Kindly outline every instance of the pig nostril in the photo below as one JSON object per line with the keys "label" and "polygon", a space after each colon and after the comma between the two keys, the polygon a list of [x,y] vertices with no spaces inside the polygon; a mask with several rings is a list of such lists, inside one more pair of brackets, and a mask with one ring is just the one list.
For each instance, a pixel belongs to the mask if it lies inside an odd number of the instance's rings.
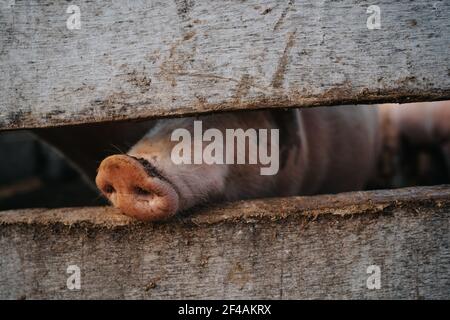
{"label": "pig nostril", "polygon": [[104,187],[104,192],[108,194],[115,192],[115,190],[113,186],[109,184]]}
{"label": "pig nostril", "polygon": [[134,190],[135,193],[142,196],[146,196],[150,195],[150,192],[140,187],[135,187]]}

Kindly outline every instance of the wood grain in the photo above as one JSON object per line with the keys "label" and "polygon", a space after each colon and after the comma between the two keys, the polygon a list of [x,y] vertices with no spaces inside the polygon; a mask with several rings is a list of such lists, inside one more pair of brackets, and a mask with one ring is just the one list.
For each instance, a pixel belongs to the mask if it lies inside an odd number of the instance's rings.
{"label": "wood grain", "polygon": [[[5,212],[0,213],[0,298],[16,299],[57,298],[73,299],[88,298],[131,298],[144,299],[187,298],[268,298],[272,299],[315,298],[357,298],[448,299],[450,295],[450,185],[393,190],[360,192],[308,197],[279,198],[232,203],[198,210],[190,215],[163,223],[153,224],[140,223],[120,214],[113,208],[92,208],[47,210],[41,209]],[[67,267],[74,264],[81,268],[81,290],[71,291],[66,288]],[[381,289],[372,291],[367,288],[367,269],[372,264],[381,268]]]}
{"label": "wood grain", "polygon": [[328,105],[438,100],[450,99],[449,55],[450,41],[450,2],[443,0],[430,1],[426,0],[406,1],[378,0],[377,4],[381,10],[381,30],[369,30],[366,25],[368,8],[373,2],[355,0],[223,1],[200,0],[178,1],[76,1],[81,11],[81,30],[68,30],[66,26],[68,2],[64,1],[16,0],[2,3],[0,14],[0,129],[26,128],[153,117],[173,116],[242,109],[300,107]]}

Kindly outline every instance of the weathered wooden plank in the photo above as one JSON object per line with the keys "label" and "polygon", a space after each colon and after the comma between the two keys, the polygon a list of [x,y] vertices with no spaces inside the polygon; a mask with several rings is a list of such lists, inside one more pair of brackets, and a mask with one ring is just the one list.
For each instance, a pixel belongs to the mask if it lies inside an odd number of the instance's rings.
{"label": "weathered wooden plank", "polygon": [[282,2],[273,0],[227,1],[196,0],[184,1],[77,1],[81,14],[81,29],[68,30],[65,22],[71,15],[65,12],[70,4],[65,1],[10,0],[2,3],[0,14],[0,129],[49,126],[147,117],[177,115],[240,109],[412,101],[450,99],[449,55],[450,41],[450,2],[429,0],[403,1],[381,0],[375,2],[381,10],[381,29],[368,30],[367,24],[369,1],[351,0],[334,1],[328,0],[291,0]]}
{"label": "weathered wooden plank", "polygon": [[[0,213],[0,298],[239,298],[450,298],[450,186],[436,187],[350,193],[337,195],[258,200],[206,208],[190,216],[166,223],[148,224],[137,222],[109,208],[96,208],[48,210],[42,209]],[[68,265],[76,265],[80,268],[81,290],[69,291],[66,286]],[[372,264],[380,267],[381,289],[367,289],[367,270]]]}

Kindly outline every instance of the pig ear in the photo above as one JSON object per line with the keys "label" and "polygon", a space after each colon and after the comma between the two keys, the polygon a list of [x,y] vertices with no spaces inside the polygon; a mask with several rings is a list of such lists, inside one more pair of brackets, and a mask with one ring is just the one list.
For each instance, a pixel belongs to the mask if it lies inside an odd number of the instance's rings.
{"label": "pig ear", "polygon": [[99,167],[96,179],[96,183],[98,187],[114,206],[118,208],[125,214],[141,220],[150,221],[167,219],[172,216],[178,211],[179,203],[179,196],[172,184],[160,174],[149,174],[141,161],[127,155],[113,155],[103,160]]}

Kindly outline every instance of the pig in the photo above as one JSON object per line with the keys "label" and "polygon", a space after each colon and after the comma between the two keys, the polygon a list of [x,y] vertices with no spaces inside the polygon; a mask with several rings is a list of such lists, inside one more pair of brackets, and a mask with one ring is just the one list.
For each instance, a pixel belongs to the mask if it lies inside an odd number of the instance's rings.
{"label": "pig", "polygon": [[[383,175],[380,169],[381,165],[390,168],[388,178],[381,186],[394,187],[408,185],[403,179],[412,172],[404,172],[404,159],[411,160],[411,147],[437,150],[443,160],[448,179],[450,171],[450,101],[401,105],[320,107],[307,109],[281,109],[224,113],[185,118],[88,125],[35,130],[36,134],[60,150],[84,173],[87,180],[93,181],[104,196],[125,214],[146,221],[164,220],[171,217],[177,213],[202,204],[262,197],[307,195],[361,190]],[[208,147],[207,140],[195,136],[196,122],[201,122],[205,135],[210,128],[226,135],[227,130],[239,128],[246,132],[250,129],[278,130],[278,139],[267,139],[267,144],[259,143],[261,154],[277,156],[274,174],[263,174],[263,163],[250,164],[248,154],[244,156],[247,162],[200,163],[188,164],[175,162],[173,156],[179,142],[173,139],[174,133],[181,129],[194,136],[193,146],[189,153],[199,154],[195,147],[197,141],[202,154]],[[428,176],[430,167],[441,176],[441,168],[434,168],[435,162],[427,162],[428,167],[421,176]],[[253,144],[257,144],[259,139],[249,139],[244,151],[249,153]],[[235,147],[232,160],[238,159],[241,154]]]}
{"label": "pig", "polygon": [[[62,129],[40,129],[37,134],[59,149],[74,163],[85,172],[86,178],[95,182],[99,190],[111,203],[125,214],[146,221],[164,220],[171,217],[177,213],[202,204],[262,197],[305,195],[361,190],[374,174],[381,142],[378,109],[374,106],[342,106],[338,108],[321,107],[305,109],[246,111],[150,121],[66,127]],[[266,145],[258,144],[264,154],[278,151],[279,161],[275,174],[261,175],[263,165],[259,163],[229,164],[176,164],[173,160],[173,150],[179,142],[172,139],[173,132],[181,128],[193,134],[195,121],[201,121],[204,131],[215,129],[223,133],[228,129],[278,129],[278,141],[268,139]],[[247,152],[256,141],[249,140],[246,149]],[[203,151],[208,145],[203,140],[200,145]],[[234,158],[240,157],[235,151]],[[110,155],[115,148],[115,154]]]}
{"label": "pig", "polygon": [[[103,194],[118,208],[127,215],[146,221],[164,220],[179,212],[207,202],[218,202],[263,197],[305,195],[321,193],[333,193],[362,189],[374,172],[380,146],[378,116],[376,107],[346,106],[338,108],[324,108],[279,110],[226,113],[202,116],[195,118],[171,119],[160,120],[125,154],[115,154],[104,159],[99,166],[96,178],[96,184]],[[279,151],[279,169],[275,175],[261,175],[261,164],[179,164],[175,164],[171,156],[173,150],[178,142],[171,139],[172,132],[182,127],[193,134],[195,120],[201,121],[204,131],[213,128],[225,133],[226,129],[234,128],[249,129],[279,129],[279,140],[259,147]],[[202,142],[203,149],[207,146]]]}

